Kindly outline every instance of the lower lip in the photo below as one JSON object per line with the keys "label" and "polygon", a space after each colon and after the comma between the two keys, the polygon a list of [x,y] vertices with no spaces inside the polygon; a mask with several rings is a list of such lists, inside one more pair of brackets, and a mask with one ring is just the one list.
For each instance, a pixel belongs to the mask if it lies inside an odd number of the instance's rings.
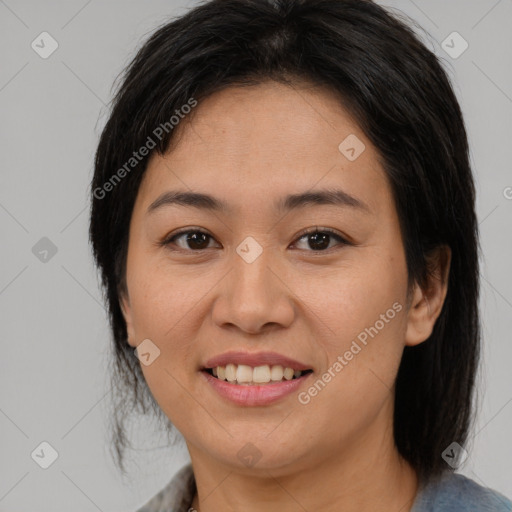
{"label": "lower lip", "polygon": [[296,391],[312,373],[308,373],[298,378],[287,381],[282,381],[270,384],[256,385],[240,385],[221,380],[211,375],[205,371],[200,372],[211,386],[223,397],[238,405],[247,406],[258,406],[271,404]]}

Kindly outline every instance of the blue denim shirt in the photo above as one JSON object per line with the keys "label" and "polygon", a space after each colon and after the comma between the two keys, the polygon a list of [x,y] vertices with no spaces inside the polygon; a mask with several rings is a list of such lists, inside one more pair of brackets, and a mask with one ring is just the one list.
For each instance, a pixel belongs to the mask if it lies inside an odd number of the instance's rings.
{"label": "blue denim shirt", "polygon": [[[474,481],[462,475],[447,471],[441,477],[426,484],[421,484],[410,512],[512,512],[512,502],[497,491],[481,486]],[[179,471],[166,487],[136,512],[194,512],[191,506],[196,490],[196,486],[192,467],[189,463]]]}
{"label": "blue denim shirt", "polygon": [[411,512],[512,512],[512,502],[502,494],[492,489],[480,485],[473,480],[462,475],[447,470],[440,479],[420,486]]}

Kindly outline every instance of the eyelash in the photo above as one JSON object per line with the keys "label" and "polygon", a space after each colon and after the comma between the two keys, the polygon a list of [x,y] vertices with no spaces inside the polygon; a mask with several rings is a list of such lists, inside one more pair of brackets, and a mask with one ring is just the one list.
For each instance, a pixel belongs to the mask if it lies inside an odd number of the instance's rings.
{"label": "eyelash", "polygon": [[[211,239],[215,239],[210,234],[203,230],[198,228],[186,228],[165,238],[165,239],[161,241],[159,245],[167,247],[174,251],[199,253],[211,248],[199,249],[185,249],[181,248],[175,249],[170,247],[174,242],[175,240],[184,235],[194,233],[204,234]],[[296,239],[297,242],[309,235],[318,234],[327,234],[336,239],[340,246],[353,245],[337,232],[329,228],[314,228],[300,233]],[[321,253],[328,253],[333,247],[320,250],[306,250],[306,252]]]}

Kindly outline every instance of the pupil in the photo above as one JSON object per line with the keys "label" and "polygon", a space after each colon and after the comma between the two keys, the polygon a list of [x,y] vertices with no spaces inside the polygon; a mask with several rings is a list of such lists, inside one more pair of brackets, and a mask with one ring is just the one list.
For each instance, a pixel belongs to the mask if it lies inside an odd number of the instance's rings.
{"label": "pupil", "polygon": [[315,233],[311,235],[310,236],[310,244],[311,248],[315,249],[319,249],[321,250],[327,248],[329,244],[329,237],[330,235],[326,233]]}
{"label": "pupil", "polygon": [[206,241],[206,246],[207,244],[207,240],[206,240],[207,236],[209,236],[204,233],[198,232],[193,232],[187,236],[187,242],[192,249],[201,249],[206,248],[200,244],[205,242]]}

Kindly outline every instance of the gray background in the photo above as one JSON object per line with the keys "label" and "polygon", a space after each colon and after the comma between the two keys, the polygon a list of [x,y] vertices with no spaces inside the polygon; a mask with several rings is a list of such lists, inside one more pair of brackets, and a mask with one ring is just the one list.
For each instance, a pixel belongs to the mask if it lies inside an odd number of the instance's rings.
{"label": "gray background", "polygon": [[[146,1],[80,0],[64,1],[0,0],[0,133],[2,144],[0,155],[0,217],[1,235],[0,296],[2,356],[0,362],[0,511],[95,511],[134,510],[157,492],[187,459],[183,446],[167,451],[149,423],[138,422],[132,427],[137,450],[131,453],[129,478],[121,479],[110,459],[106,442],[109,399],[107,374],[109,334],[87,239],[88,190],[95,147],[106,117],[112,82],[148,34],[170,16],[185,13],[195,2],[154,0]],[[512,315],[511,227],[512,211],[511,138],[512,90],[511,49],[512,0],[459,0],[443,1],[398,0],[384,3],[408,14],[430,33],[420,35],[446,64],[466,117],[478,190],[478,210],[484,259],[482,267],[482,301],[484,340],[482,370],[479,379],[480,410],[463,473],[512,497],[512,379],[510,370]],[[45,440],[57,450],[59,457],[47,470],[37,466],[30,454]],[[47,60],[40,57],[30,45],[45,30],[58,42],[58,48]],[[470,44],[468,50],[454,60],[440,45],[455,30]],[[50,239],[58,252],[53,253],[43,237]],[[452,44],[460,50],[460,40]]]}

